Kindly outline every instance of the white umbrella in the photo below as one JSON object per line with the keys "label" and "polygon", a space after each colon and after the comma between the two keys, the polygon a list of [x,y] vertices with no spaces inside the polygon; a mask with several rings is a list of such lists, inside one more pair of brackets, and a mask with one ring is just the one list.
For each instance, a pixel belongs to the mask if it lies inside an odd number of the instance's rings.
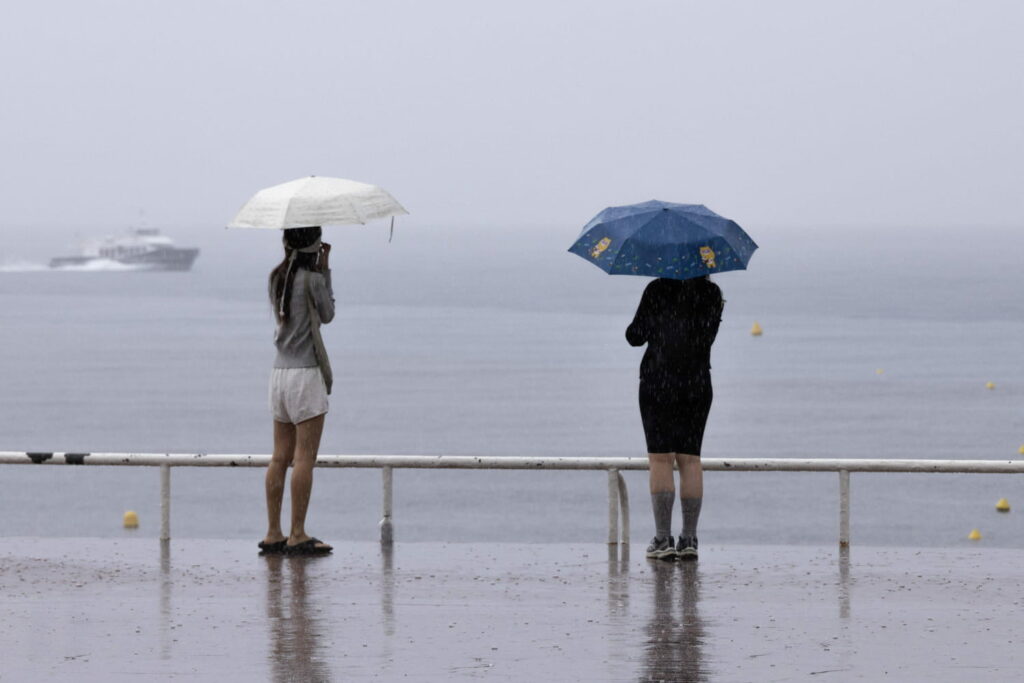
{"label": "white umbrella", "polygon": [[234,228],[284,229],[298,227],[365,223],[370,220],[408,213],[388,192],[377,186],[340,178],[310,176],[260,190],[240,210],[227,227]]}

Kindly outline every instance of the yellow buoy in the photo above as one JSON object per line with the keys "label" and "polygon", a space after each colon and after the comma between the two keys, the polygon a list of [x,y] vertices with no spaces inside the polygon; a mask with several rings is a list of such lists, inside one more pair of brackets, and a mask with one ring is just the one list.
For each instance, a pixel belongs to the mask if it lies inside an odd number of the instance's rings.
{"label": "yellow buoy", "polygon": [[762,328],[756,320],[752,326],[750,334],[753,336],[761,336],[763,332]]}
{"label": "yellow buoy", "polygon": [[995,384],[990,381],[986,383],[985,388],[989,390],[993,390],[995,388]]}
{"label": "yellow buoy", "polygon": [[127,529],[133,529],[138,528],[139,524],[137,512],[129,510],[124,513],[123,520],[123,526]]}
{"label": "yellow buoy", "polygon": [[876,374],[880,376],[884,374],[884,370],[880,368],[879,368],[875,370]]}
{"label": "yellow buoy", "polygon": [[996,510],[1000,512],[1010,512],[1010,505],[1006,498],[1001,498],[996,504]]}
{"label": "yellow buoy", "polygon": [[1021,445],[1018,452],[1019,452],[1020,455],[1024,455],[1024,445]]}
{"label": "yellow buoy", "polygon": [[981,539],[981,535],[979,529],[974,529],[968,534],[968,539],[971,540],[976,541]]}

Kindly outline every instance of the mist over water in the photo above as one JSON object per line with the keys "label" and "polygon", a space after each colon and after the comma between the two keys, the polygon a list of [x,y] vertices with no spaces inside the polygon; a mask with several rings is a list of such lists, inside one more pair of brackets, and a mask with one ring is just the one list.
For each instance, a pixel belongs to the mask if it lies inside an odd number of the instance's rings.
{"label": "mist over water", "polygon": [[[819,231],[747,227],[760,245],[748,271],[717,276],[727,302],[712,360],[715,395],[703,451],[707,457],[885,457],[1013,459],[1024,440],[1024,372],[1019,358],[1024,321],[1020,292],[1021,239],[1008,229],[972,228],[953,241],[948,230],[857,229]],[[643,456],[644,442],[635,395],[641,353],[623,339],[647,278],[610,277],[566,251],[577,229],[405,227],[400,218],[392,244],[381,226],[328,228],[338,317],[324,332],[337,379],[320,452],[601,456]],[[192,273],[62,272],[40,268],[50,257],[67,252],[61,244],[28,238],[5,243],[0,267],[0,302],[5,312],[0,423],[4,450],[267,453],[271,448],[267,382],[273,357],[273,320],[266,298],[266,276],[282,255],[277,232],[165,229],[181,245],[202,247]],[[398,540],[601,540],[606,522],[604,473],[396,472],[396,527]],[[976,526],[992,545],[1024,546],[1017,515],[996,515],[995,500],[1013,495],[1014,478],[1000,475],[854,475],[853,480],[853,542],[955,546]],[[158,532],[158,476],[154,469],[3,466],[1,509],[14,535],[120,535],[120,513],[128,507],[140,511],[143,535]],[[702,542],[834,542],[837,520],[835,475],[709,473],[701,530]],[[262,471],[228,469],[174,470],[173,535],[258,538],[263,532]],[[379,516],[379,472],[320,470],[317,475],[308,528],[326,540],[373,539]],[[629,473],[635,540],[649,536],[645,473]],[[763,337],[748,334],[755,319],[765,328]]]}

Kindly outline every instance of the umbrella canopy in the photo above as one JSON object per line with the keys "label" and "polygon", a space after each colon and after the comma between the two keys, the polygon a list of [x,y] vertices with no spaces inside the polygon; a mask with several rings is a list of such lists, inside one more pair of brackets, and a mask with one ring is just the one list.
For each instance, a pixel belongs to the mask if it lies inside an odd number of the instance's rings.
{"label": "umbrella canopy", "polygon": [[310,176],[260,190],[244,205],[227,227],[236,228],[284,229],[298,227],[351,224],[363,224],[370,220],[408,213],[388,192],[377,186],[340,178]]}
{"label": "umbrella canopy", "polygon": [[569,251],[580,256],[610,274],[626,274],[679,279],[687,279],[725,271],[744,269],[757,246],[738,224],[715,213],[702,205],[672,203],[654,200],[632,205],[606,208],[589,222]]}

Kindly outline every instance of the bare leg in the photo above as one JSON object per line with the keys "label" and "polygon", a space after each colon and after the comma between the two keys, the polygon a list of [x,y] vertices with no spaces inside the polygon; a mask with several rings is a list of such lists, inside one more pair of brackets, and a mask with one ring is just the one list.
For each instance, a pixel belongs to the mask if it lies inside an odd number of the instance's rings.
{"label": "bare leg", "polygon": [[673,472],[673,453],[648,453],[649,460],[650,488],[650,493],[675,492],[675,486]]}
{"label": "bare leg", "polygon": [[281,509],[287,468],[291,464],[295,447],[296,430],[294,425],[274,420],[274,448],[271,462],[268,466],[265,479],[268,520],[268,531],[264,543],[278,543],[288,537],[282,531],[280,524]]}
{"label": "bare leg", "polygon": [[699,456],[684,454],[676,454],[675,457],[680,473],[680,494],[681,498],[701,498],[703,494],[703,470]]}
{"label": "bare leg", "polygon": [[313,481],[313,471],[324,423],[324,414],[300,423],[296,426],[296,435],[291,483],[291,532],[288,539],[289,545],[294,545],[310,539],[304,527]]}

